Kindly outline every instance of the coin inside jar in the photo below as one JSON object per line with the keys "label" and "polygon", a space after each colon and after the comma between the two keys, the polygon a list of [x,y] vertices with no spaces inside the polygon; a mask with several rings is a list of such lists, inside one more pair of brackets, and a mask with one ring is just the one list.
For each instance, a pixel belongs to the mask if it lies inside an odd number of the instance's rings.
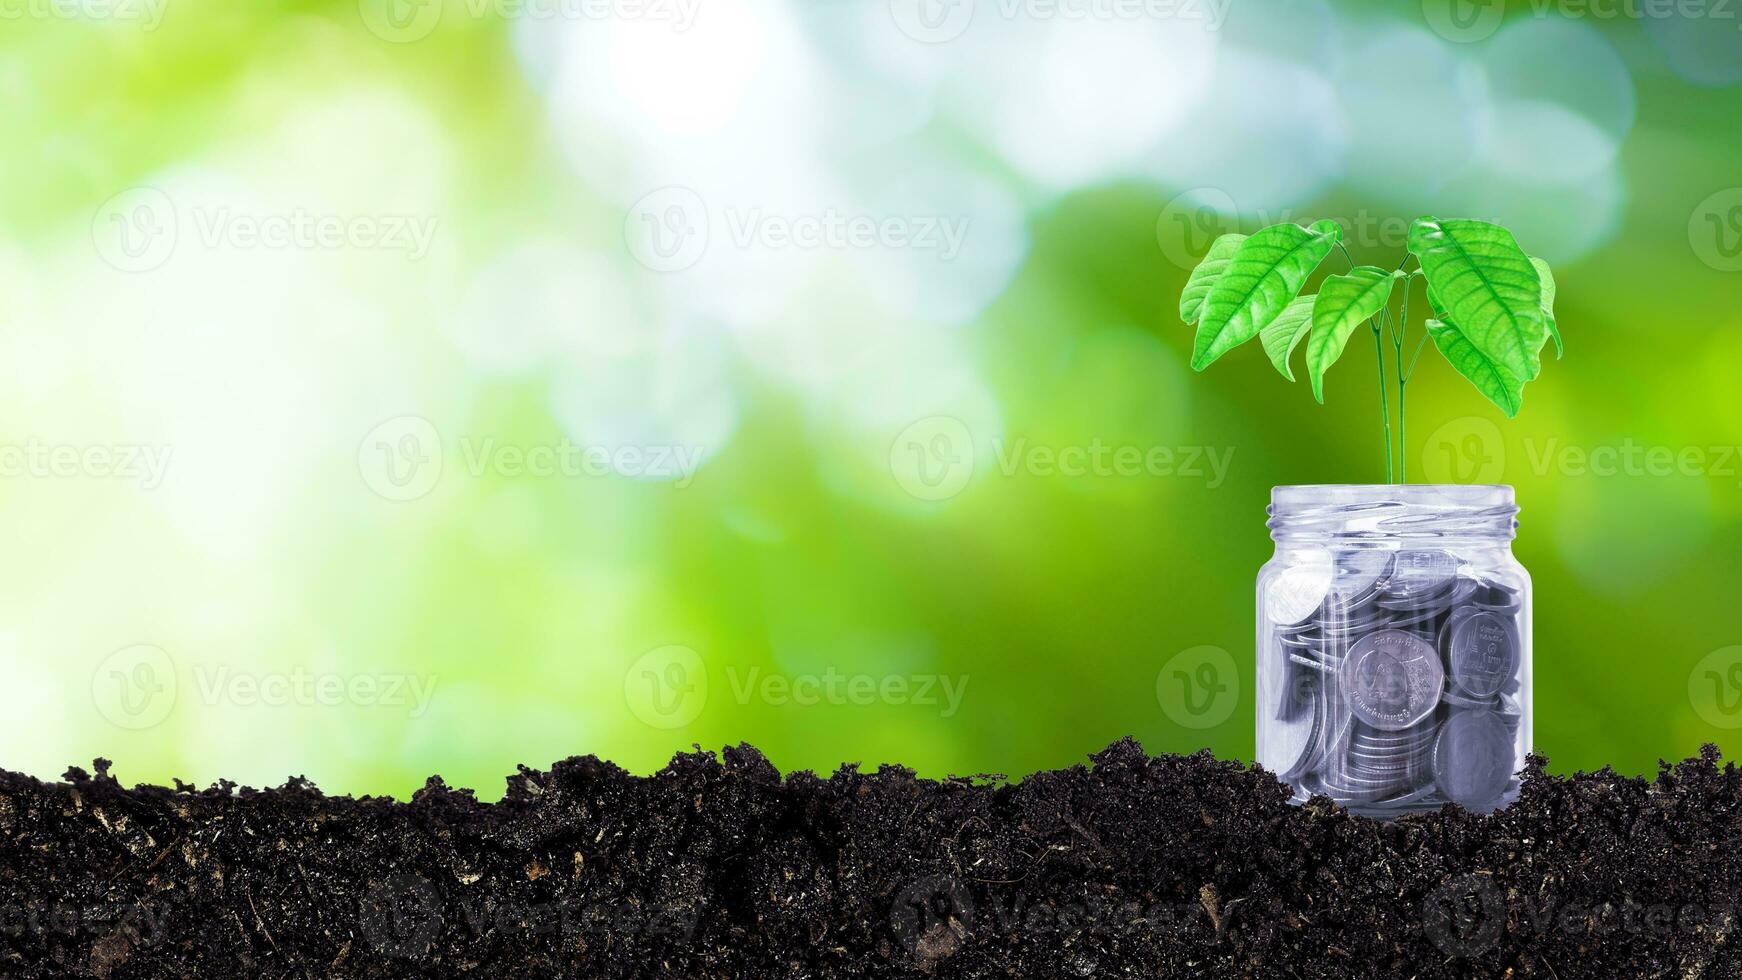
{"label": "coin inside jar", "polygon": [[1491,711],[1454,711],[1442,726],[1433,751],[1432,765],[1435,784],[1447,799],[1471,808],[1493,803],[1506,792],[1511,781],[1514,757],[1513,736],[1499,716]]}
{"label": "coin inside jar", "polygon": [[1264,599],[1265,614],[1273,624],[1294,625],[1306,622],[1323,603],[1332,583],[1333,571],[1328,559],[1325,563],[1308,563],[1288,566],[1277,573],[1266,585]]}
{"label": "coin inside jar", "polygon": [[1496,695],[1517,672],[1519,655],[1516,631],[1511,618],[1493,611],[1464,607],[1451,616],[1440,638],[1452,684],[1468,695],[1482,700]]}
{"label": "coin inside jar", "polygon": [[1403,631],[1387,629],[1367,634],[1355,642],[1338,670],[1339,687],[1356,718],[1373,728],[1385,731],[1399,731],[1411,727],[1432,713],[1440,700],[1444,682],[1444,673],[1435,647],[1417,635]]}

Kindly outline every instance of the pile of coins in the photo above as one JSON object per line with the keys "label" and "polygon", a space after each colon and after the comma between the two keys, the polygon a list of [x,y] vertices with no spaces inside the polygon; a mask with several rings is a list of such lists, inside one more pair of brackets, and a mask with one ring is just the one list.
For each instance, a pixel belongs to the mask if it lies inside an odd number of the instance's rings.
{"label": "pile of coins", "polygon": [[1458,558],[1445,550],[1373,550],[1349,550],[1326,562],[1285,565],[1266,581],[1263,599],[1270,635],[1268,676],[1281,679],[1262,732],[1259,757],[1297,788],[1367,811],[1431,808],[1449,800],[1472,809],[1493,809],[1516,788],[1515,772],[1522,762],[1519,745],[1522,596],[1517,589],[1473,575]]}

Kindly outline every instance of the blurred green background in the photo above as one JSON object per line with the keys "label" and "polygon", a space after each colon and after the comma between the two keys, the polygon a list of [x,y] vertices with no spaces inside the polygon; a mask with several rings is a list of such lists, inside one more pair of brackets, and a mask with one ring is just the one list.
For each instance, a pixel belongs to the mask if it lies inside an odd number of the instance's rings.
{"label": "blurred green background", "polygon": [[[1425,213],[1499,220],[1557,269],[1566,360],[1549,362],[1510,423],[1431,352],[1408,392],[1412,479],[1516,484],[1523,512],[1516,552],[1535,577],[1535,741],[1556,767],[1644,771],[1710,741],[1742,750],[1742,622],[1735,597],[1742,540],[1742,30],[1724,7],[1223,0],[381,0],[229,4],[208,0],[0,0],[0,668],[0,765],[47,777],[103,754],[126,781],[313,778],[330,791],[408,794],[433,772],[494,798],[513,767],[591,752],[644,772],[693,744],[757,743],[783,769],[901,761],[929,774],[1026,771],[1070,763],[1126,734],[1152,750],[1251,754],[1252,582],[1270,550],[1263,511],[1273,484],[1383,480],[1371,352],[1357,340],[1327,380],[1327,406],[1279,378],[1254,343],[1195,376],[1175,304],[1187,270],[1217,231],[1337,217],[1359,261],[1397,262],[1409,218]],[[1175,688],[1180,666],[1209,687]]]}

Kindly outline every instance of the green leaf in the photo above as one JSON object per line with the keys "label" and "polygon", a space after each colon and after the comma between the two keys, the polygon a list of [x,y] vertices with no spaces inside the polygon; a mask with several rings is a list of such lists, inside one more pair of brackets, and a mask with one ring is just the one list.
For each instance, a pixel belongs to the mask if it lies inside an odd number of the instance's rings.
{"label": "green leaf", "polygon": [[1295,380],[1289,362],[1292,352],[1311,326],[1311,318],[1316,295],[1298,296],[1274,319],[1260,331],[1261,344],[1277,369],[1291,382]]}
{"label": "green leaf", "polygon": [[1323,374],[1340,356],[1351,332],[1362,322],[1375,315],[1387,305],[1394,283],[1402,274],[1371,266],[1360,266],[1343,275],[1329,276],[1320,287],[1312,313],[1312,336],[1308,343],[1306,359],[1315,399],[1323,403]]}
{"label": "green leaf", "polygon": [[1191,272],[1180,298],[1180,316],[1186,324],[1195,324],[1199,319],[1204,302],[1215,282],[1226,269],[1237,248],[1249,236],[1239,233],[1227,233],[1218,237],[1212,244],[1202,260]]}
{"label": "green leaf", "polygon": [[1521,405],[1524,379],[1483,353],[1455,325],[1436,319],[1427,319],[1426,326],[1436,346],[1457,371],[1468,379],[1510,418],[1516,416]]}
{"label": "green leaf", "polygon": [[1328,218],[1307,228],[1288,223],[1268,226],[1240,243],[1230,262],[1205,299],[1194,343],[1192,369],[1201,371],[1229,350],[1250,339],[1279,315],[1297,295],[1308,277],[1339,240],[1342,228]]}
{"label": "green leaf", "polygon": [[1564,357],[1564,348],[1556,320],[1553,313],[1553,307],[1556,296],[1556,285],[1549,265],[1540,258],[1530,257],[1530,262],[1537,272],[1540,282],[1540,308],[1545,320],[1545,325],[1557,348],[1557,358]]}
{"label": "green leaf", "polygon": [[1540,373],[1540,350],[1549,333],[1541,308],[1541,284],[1535,267],[1506,229],[1489,223],[1463,219],[1440,220],[1429,216],[1416,219],[1410,230],[1409,246],[1421,265],[1435,299],[1466,340],[1491,362],[1526,381]]}

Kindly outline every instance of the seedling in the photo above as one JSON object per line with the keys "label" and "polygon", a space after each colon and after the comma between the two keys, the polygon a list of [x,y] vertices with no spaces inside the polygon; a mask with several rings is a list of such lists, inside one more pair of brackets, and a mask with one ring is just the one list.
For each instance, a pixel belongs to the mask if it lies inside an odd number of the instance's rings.
{"label": "seedling", "polygon": [[[1351,334],[1365,322],[1375,341],[1388,482],[1406,482],[1406,389],[1429,338],[1453,367],[1511,419],[1521,408],[1523,386],[1541,373],[1541,348],[1552,337],[1558,356],[1564,351],[1553,311],[1555,284],[1546,261],[1526,255],[1507,228],[1481,221],[1423,216],[1410,225],[1408,251],[1395,270],[1356,264],[1342,241],[1342,228],[1329,218],[1305,227],[1290,223],[1274,224],[1250,235],[1231,233],[1219,236],[1189,277],[1179,302],[1183,321],[1197,326],[1191,365],[1198,372],[1256,335],[1278,372],[1292,382],[1291,357],[1305,338],[1305,359],[1315,400],[1324,403],[1324,374],[1340,357]],[[1421,334],[1405,364],[1412,286],[1422,279],[1428,306]],[[1333,250],[1340,250],[1350,268],[1325,278],[1316,294],[1300,295],[1310,276]],[[1398,433],[1394,458],[1385,346],[1392,347]]]}

